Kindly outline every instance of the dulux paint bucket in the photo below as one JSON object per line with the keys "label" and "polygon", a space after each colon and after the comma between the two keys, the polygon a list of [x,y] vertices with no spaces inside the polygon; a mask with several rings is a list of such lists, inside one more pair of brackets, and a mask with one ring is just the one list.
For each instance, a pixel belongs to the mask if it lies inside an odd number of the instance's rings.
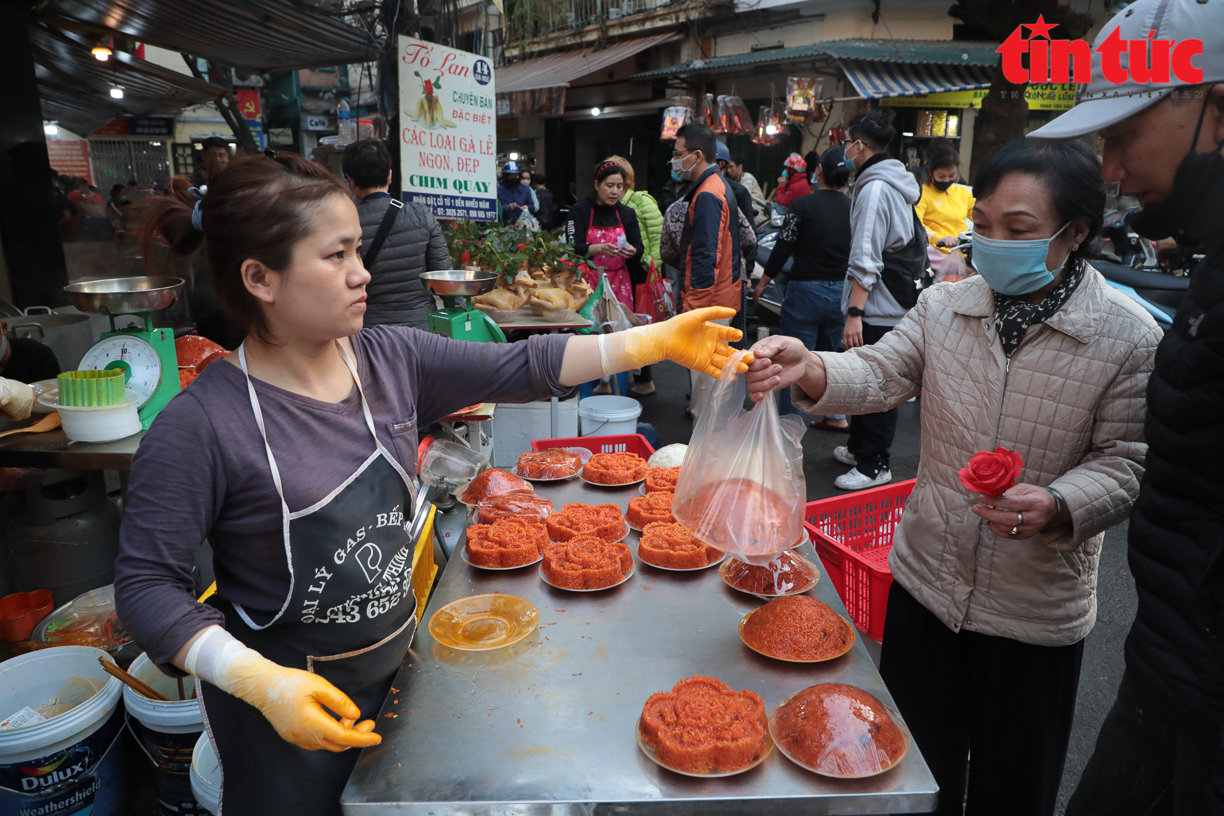
{"label": "dulux paint bucket", "polygon": [[101,689],[88,700],[62,715],[19,728],[0,729],[0,816],[65,816],[70,813],[94,816],[117,816],[126,808],[127,780],[121,735],[124,719],[121,697],[122,682],[108,675],[99,664],[98,658],[111,659],[104,651],[91,647],[65,646],[36,651],[0,663],[0,719],[26,708],[37,708],[56,698],[64,682],[75,675],[105,681]]}
{"label": "dulux paint bucket", "polygon": [[193,796],[190,775],[194,747],[203,729],[203,717],[198,700],[191,696],[195,686],[195,677],[183,678],[183,688],[189,699],[179,701],[178,681],[162,673],[146,654],[141,654],[128,669],[131,674],[168,698],[170,702],[155,701],[126,686],[123,690],[124,705],[130,718],[129,722],[138,745],[151,763],[153,779],[162,814],[204,814],[204,810]]}

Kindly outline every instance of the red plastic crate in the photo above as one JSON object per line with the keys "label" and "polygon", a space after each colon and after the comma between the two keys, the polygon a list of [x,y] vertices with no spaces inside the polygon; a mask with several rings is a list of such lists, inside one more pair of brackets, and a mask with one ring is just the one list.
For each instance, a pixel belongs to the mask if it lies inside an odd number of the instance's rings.
{"label": "red plastic crate", "polygon": [[583,448],[595,453],[613,453],[624,452],[635,453],[647,459],[656,451],[642,434],[624,435],[587,436],[536,440],[532,442],[532,450],[537,451],[558,448]]}
{"label": "red plastic crate", "polygon": [[893,579],[888,564],[894,532],[916,480],[908,480],[846,495],[810,502],[806,506],[806,527],[813,544],[829,576],[855,624],[870,637],[878,641],[883,639],[888,593]]}

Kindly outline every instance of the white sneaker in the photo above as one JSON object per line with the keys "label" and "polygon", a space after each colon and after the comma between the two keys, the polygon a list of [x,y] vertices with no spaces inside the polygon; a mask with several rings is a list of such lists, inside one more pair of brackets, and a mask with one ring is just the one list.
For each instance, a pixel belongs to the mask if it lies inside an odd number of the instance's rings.
{"label": "white sneaker", "polygon": [[857,463],[855,456],[849,452],[846,445],[836,446],[833,450],[833,456],[837,462],[855,467]]}
{"label": "white sneaker", "polygon": [[852,468],[851,470],[835,479],[834,486],[842,490],[858,490],[875,487],[888,483],[892,479],[890,470],[886,469],[880,471],[874,479],[864,474],[856,468]]}

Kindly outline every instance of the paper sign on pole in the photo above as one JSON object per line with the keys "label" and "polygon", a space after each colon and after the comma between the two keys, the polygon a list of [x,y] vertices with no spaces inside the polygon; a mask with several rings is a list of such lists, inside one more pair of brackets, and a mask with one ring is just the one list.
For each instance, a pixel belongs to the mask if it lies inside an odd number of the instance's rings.
{"label": "paper sign on pole", "polygon": [[427,205],[439,219],[495,220],[496,216],[497,183],[496,146],[496,98],[492,67],[488,60],[478,55],[400,35],[398,39],[401,130],[401,162],[403,199]]}
{"label": "paper sign on pole", "polygon": [[93,183],[88,142],[84,140],[46,140],[51,167],[58,173],[76,177],[84,177],[89,184]]}

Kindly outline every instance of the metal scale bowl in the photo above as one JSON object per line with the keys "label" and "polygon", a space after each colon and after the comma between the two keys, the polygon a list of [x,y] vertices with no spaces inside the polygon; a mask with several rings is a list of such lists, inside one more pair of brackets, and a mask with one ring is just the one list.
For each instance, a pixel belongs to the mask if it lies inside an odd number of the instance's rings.
{"label": "metal scale bowl", "polygon": [[506,342],[505,335],[492,318],[472,305],[472,298],[495,289],[498,276],[496,273],[474,270],[443,270],[424,272],[420,276],[423,286],[433,294],[441,298],[444,307],[429,315],[429,330],[453,339],[477,342]]}
{"label": "metal scale bowl", "polygon": [[[135,392],[141,427],[147,430],[156,414],[179,392],[178,365],[173,330],[153,327],[153,312],[171,307],[177,302],[185,282],[178,277],[149,276],[96,280],[67,285],[65,289],[74,305],[82,311],[105,315],[110,318],[111,331],[103,333],[100,340],[85,353],[77,367],[81,370],[124,370],[127,389]],[[143,324],[117,328],[114,318],[128,314],[140,319]]]}

